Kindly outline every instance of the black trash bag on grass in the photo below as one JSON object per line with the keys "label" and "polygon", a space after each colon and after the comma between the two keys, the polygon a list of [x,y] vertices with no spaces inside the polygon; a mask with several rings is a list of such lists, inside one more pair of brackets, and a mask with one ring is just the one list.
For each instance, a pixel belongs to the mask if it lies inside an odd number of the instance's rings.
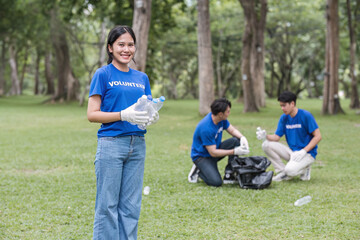
{"label": "black trash bag on grass", "polygon": [[266,169],[270,166],[271,162],[265,157],[261,156],[252,156],[250,157],[234,157],[231,163],[232,168],[235,173],[236,177],[241,188],[248,189],[262,189],[268,187],[271,183],[273,175],[273,171],[266,172]]}

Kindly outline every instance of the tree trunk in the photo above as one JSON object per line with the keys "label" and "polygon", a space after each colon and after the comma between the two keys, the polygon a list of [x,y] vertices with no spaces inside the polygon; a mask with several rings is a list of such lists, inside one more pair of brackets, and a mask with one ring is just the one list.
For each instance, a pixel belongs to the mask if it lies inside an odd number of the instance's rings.
{"label": "tree trunk", "polygon": [[[351,1],[347,0],[347,5],[348,25],[349,30],[350,48],[350,68],[351,88],[351,94],[350,98],[351,100],[350,104],[350,108],[354,109],[356,108],[360,108],[359,94],[358,93],[357,82],[355,69],[356,63],[356,37],[355,39],[356,33],[355,34],[356,25],[356,21],[352,24],[352,15],[351,11],[350,2]],[[358,8],[357,6],[355,12],[354,16],[357,16],[356,11]]]}
{"label": "tree trunk", "polygon": [[9,61],[11,69],[11,78],[12,86],[10,91],[10,95],[19,95],[21,94],[20,83],[18,76],[18,71],[16,58],[16,54],[15,47],[12,45],[10,45],[9,50],[10,56]]}
{"label": "tree trunk", "polygon": [[140,71],[145,72],[148,44],[148,38],[150,26],[151,14],[151,6],[152,0],[134,0],[134,11],[133,24],[132,28],[135,34],[137,40],[136,47],[137,48],[135,56],[135,60],[136,64],[132,61],[129,66]]}
{"label": "tree trunk", "polygon": [[251,32],[250,25],[246,23],[245,28],[245,29],[243,33],[243,37],[242,42],[243,42],[242,53],[242,61],[241,65],[242,79],[242,84],[244,100],[244,112],[258,112],[259,110],[258,106],[256,103],[254,93],[252,76],[251,75],[250,64]]}
{"label": "tree trunk", "polygon": [[26,50],[25,48],[25,53],[24,57],[23,64],[20,77],[20,94],[22,94],[23,86],[23,84],[25,76],[27,65],[28,55],[28,51],[29,47],[25,46]]}
{"label": "tree trunk", "polygon": [[1,56],[0,61],[0,96],[3,96],[5,93],[5,74],[5,69],[6,61],[5,57],[6,45],[5,41],[2,41]]}
{"label": "tree trunk", "polygon": [[34,94],[36,95],[40,94],[39,88],[40,84],[39,77],[39,68],[41,56],[40,58],[40,53],[38,50],[36,53],[35,70],[35,75],[34,80],[35,78],[34,90]]}
{"label": "tree trunk", "polygon": [[327,0],[326,12],[327,22],[326,45],[326,54],[325,58],[326,66],[325,65],[326,72],[324,76],[323,102],[322,113],[325,114],[331,114],[344,113],[340,105],[338,93],[338,88],[339,80],[338,76],[339,58],[339,25],[338,4],[338,0]]}
{"label": "tree trunk", "polygon": [[52,56],[50,51],[49,51],[45,53],[45,60],[44,58],[45,64],[44,62],[45,68],[45,76],[47,87],[46,94],[48,95],[52,95],[55,93],[54,84],[53,76],[52,72],[51,61],[51,56]]}
{"label": "tree trunk", "polygon": [[210,112],[210,106],[214,99],[214,78],[213,73],[214,75],[212,60],[212,56],[210,24],[209,0],[201,0],[197,2],[198,12],[198,25],[197,23],[198,31],[198,53],[199,75],[199,112],[201,116],[205,115]]}
{"label": "tree trunk", "polygon": [[61,22],[58,20],[56,11],[54,8],[51,12],[51,38],[53,46],[54,46],[57,64],[58,76],[58,85],[55,98],[61,101],[66,97],[66,101],[78,100],[79,82],[73,75],[72,70],[70,63],[70,58],[68,45],[66,37],[66,33],[62,26]]}
{"label": "tree trunk", "polygon": [[[68,72],[67,81],[67,101],[78,100],[79,100],[79,96],[80,84],[77,78],[75,77],[73,72],[71,71]],[[69,69],[71,69],[69,60],[67,63],[68,63]]]}
{"label": "tree trunk", "polygon": [[170,94],[170,98],[172,99],[176,99],[178,98],[177,87],[178,78],[177,77],[174,73],[170,72],[169,71],[170,84],[169,88]]}
{"label": "tree trunk", "polygon": [[223,97],[222,93],[223,85],[221,70],[222,63],[221,60],[222,41],[222,30],[220,30],[219,33],[219,40],[218,47],[216,55],[216,70],[217,88],[217,94],[219,98]]}
{"label": "tree trunk", "polygon": [[243,35],[243,42],[242,65],[241,65],[243,77],[242,78],[242,83],[244,95],[244,112],[254,112],[259,111],[259,108],[265,106],[265,93],[264,70],[264,34],[266,22],[267,6],[267,0],[259,0],[255,1],[251,0],[239,0],[244,11],[245,21],[245,29]]}

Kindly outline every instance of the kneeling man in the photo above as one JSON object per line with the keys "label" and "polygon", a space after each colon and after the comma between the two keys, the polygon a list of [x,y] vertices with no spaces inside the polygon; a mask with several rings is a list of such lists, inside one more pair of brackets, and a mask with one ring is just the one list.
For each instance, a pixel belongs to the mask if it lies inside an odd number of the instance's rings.
{"label": "kneeling man", "polygon": [[[244,155],[249,153],[249,147],[247,139],[234,127],[230,123],[227,119],[230,113],[231,102],[224,98],[222,98],[214,101],[211,105],[211,112],[204,117],[198,124],[193,135],[193,141],[191,151],[191,157],[193,161],[193,166],[188,176],[188,181],[192,183],[196,183],[199,176],[208,186],[221,186],[223,182],[217,166],[218,161],[228,155],[228,163],[225,169],[224,184],[231,183],[235,183],[235,177],[232,170],[231,162],[235,155]],[[233,137],[222,142],[222,133],[224,129]]]}
{"label": "kneeling man", "polygon": [[[284,114],[281,115],[275,134],[271,135],[266,135],[266,131],[258,127],[256,134],[258,139],[264,141],[262,145],[263,150],[266,154],[273,165],[277,174],[272,180],[277,181],[290,180],[292,177],[300,175],[300,179],[306,181],[310,180],[310,175],[311,165],[315,160],[317,153],[318,144],[321,139],[321,134],[318,126],[314,118],[310,112],[296,107],[296,94],[285,90],[278,98],[282,110]],[[279,142],[280,138],[285,135],[288,146],[285,145]],[[282,162],[282,159],[288,162],[286,165]]]}

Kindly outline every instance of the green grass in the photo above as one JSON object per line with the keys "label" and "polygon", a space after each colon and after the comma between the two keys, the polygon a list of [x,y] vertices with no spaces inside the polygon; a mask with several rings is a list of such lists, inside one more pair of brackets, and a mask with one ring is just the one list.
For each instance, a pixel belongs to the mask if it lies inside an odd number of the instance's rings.
{"label": "green grass", "polygon": [[[314,115],[320,127],[323,138],[319,146],[318,158],[312,169],[312,178],[310,182],[303,182],[297,179],[286,182],[273,182],[266,190],[244,190],[235,185],[228,185],[218,188],[208,187],[202,182],[190,185],[187,181],[187,175],[192,165],[189,155],[193,132],[197,123],[201,118],[198,114],[198,102],[193,100],[167,101],[160,113],[160,121],[155,125],[150,127],[146,136],[147,144],[147,154],[145,168],[144,185],[151,188],[150,194],[143,197],[141,216],[139,224],[139,239],[345,239],[359,239],[360,217],[360,180],[360,116],[348,108],[348,100],[341,103],[347,114],[336,116],[324,116],[320,114],[321,100],[298,100],[298,107],[310,110]],[[43,97],[22,97],[0,98],[0,239],[91,239],[96,189],[93,163],[96,149],[96,133],[99,125],[88,122],[86,118],[86,107],[81,108],[76,104],[42,104]],[[276,100],[267,100],[267,107],[259,113],[242,114],[243,105],[234,101],[229,120],[248,138],[252,155],[263,155],[260,142],[255,137],[256,126],[261,126],[271,133],[275,130],[281,111]],[[293,205],[296,199],[310,194],[313,199],[309,204],[299,207]],[[227,160],[222,160],[219,165],[222,174]]]}

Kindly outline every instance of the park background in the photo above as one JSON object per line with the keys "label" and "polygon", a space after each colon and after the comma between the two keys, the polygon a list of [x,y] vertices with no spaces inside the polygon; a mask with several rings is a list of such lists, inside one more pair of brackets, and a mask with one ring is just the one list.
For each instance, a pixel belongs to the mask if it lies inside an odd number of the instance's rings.
{"label": "park background", "polygon": [[[160,121],[148,129],[144,186],[151,186],[150,194],[143,197],[138,239],[359,239],[359,138],[360,128],[357,74],[359,67],[356,61],[359,51],[355,41],[359,38],[359,1],[279,1],[275,0],[243,1],[201,1],[159,0],[134,1],[19,0],[0,2],[0,130],[0,239],[91,239],[92,233],[95,187],[94,161],[98,124],[90,124],[86,118],[86,105],[88,86],[94,71],[106,61],[104,49],[107,32],[116,24],[141,25],[149,22],[146,47],[142,37],[138,38],[138,52],[145,52],[148,57],[137,59],[138,67],[149,75],[154,96],[164,95],[167,99],[160,113]],[[298,107],[307,109],[315,116],[323,136],[310,182],[293,181],[271,184],[270,188],[260,191],[244,190],[235,185],[212,188],[203,183],[189,184],[186,178],[192,164],[189,156],[193,132],[212,99],[225,96],[234,102],[230,120],[249,140],[252,155],[262,155],[261,144],[255,137],[256,126],[261,126],[269,132],[274,132],[281,111],[275,97],[283,90],[292,90],[299,96]],[[248,47],[263,56],[261,60],[245,54],[246,32],[250,21],[243,8],[262,16],[261,8],[266,5],[266,23],[263,27],[263,43]],[[328,12],[336,6],[338,33],[329,39],[329,21],[335,12]],[[299,208],[293,206],[294,200],[310,194],[314,201]],[[261,63],[263,75],[259,77],[245,60]],[[199,39],[210,45],[211,58],[203,56]],[[209,29],[202,37],[198,27],[204,29],[204,16],[197,13],[203,8]],[[336,39],[338,44],[334,55],[330,58],[329,40]],[[148,13],[151,5],[151,21],[142,18],[137,11]],[[260,81],[265,89],[249,88],[248,82],[256,86]],[[324,107],[326,102],[336,102],[333,109]],[[256,96],[265,97],[265,105]],[[226,161],[222,161],[219,168],[223,169]],[[333,99],[323,98],[330,94]],[[328,89],[337,90],[329,94]]]}

